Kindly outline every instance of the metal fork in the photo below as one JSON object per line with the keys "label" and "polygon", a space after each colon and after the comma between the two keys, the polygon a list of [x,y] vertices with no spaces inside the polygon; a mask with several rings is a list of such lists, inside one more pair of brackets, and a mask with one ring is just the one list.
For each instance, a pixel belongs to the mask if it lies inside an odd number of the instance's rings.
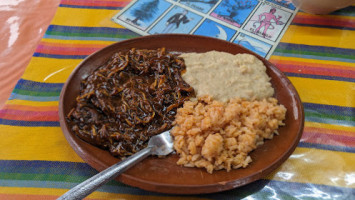
{"label": "metal fork", "polygon": [[131,167],[144,159],[150,155],[167,155],[173,152],[173,140],[171,136],[169,131],[166,131],[158,135],[151,137],[148,143],[148,146],[142,150],[122,161],[117,163],[114,165],[101,172],[81,183],[73,188],[57,199],[58,200],[73,200],[82,199],[109,181],[112,180],[119,175]]}

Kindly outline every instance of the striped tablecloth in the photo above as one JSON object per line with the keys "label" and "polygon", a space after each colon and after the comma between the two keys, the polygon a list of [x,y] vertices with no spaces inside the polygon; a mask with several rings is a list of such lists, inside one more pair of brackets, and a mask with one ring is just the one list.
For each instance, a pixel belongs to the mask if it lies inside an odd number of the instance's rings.
{"label": "striped tablecloth", "polygon": [[[306,116],[305,128],[300,144],[290,158],[276,171],[264,179],[240,188],[216,194],[193,196],[179,196],[159,194],[145,191],[112,181],[88,197],[92,199],[238,199],[355,199],[355,83],[355,5],[330,15],[320,16],[310,15],[302,12],[298,13],[270,60],[286,73],[298,91],[304,104]],[[97,172],[79,158],[66,141],[59,126],[58,117],[58,101],[61,88],[71,72],[83,58],[95,51],[115,42],[139,36],[109,20],[123,7],[128,4],[130,0],[62,0],[55,16],[44,37],[37,48],[29,65],[0,114],[0,199],[55,199],[72,187],[95,174]]]}

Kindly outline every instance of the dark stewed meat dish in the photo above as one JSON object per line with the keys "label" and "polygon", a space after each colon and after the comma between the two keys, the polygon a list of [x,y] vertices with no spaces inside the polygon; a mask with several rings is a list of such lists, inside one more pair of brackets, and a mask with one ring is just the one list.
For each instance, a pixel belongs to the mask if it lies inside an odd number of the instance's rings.
{"label": "dark stewed meat dish", "polygon": [[73,132],[79,137],[85,141],[102,148],[108,149],[115,156],[123,157],[131,155],[146,147],[149,138],[171,128],[178,108],[182,106],[184,102],[195,96],[194,89],[183,80],[180,73],[185,69],[184,61],[173,54],[166,52],[164,48],[156,50],[142,50],[132,49],[128,51],[115,53],[108,61],[97,69],[81,82],[81,88],[79,96],[76,99],[76,105],[67,115],[67,121]]}

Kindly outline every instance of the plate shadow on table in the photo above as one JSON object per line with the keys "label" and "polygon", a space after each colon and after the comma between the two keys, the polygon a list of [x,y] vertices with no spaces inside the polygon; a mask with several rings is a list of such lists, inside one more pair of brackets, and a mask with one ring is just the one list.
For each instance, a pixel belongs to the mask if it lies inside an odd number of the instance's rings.
{"label": "plate shadow on table", "polygon": [[[256,181],[241,187],[230,190],[219,192],[207,194],[193,195],[169,194],[165,194],[161,193],[147,191],[121,183],[114,181],[112,181],[110,185],[117,188],[116,186],[122,186],[126,187],[126,192],[132,193],[136,195],[160,196],[171,197],[177,197],[194,198],[219,199],[243,199],[258,192],[262,190],[267,186],[270,181],[270,180],[265,179],[261,179],[261,180]],[[102,191],[105,192],[105,188],[104,190],[100,190]]]}

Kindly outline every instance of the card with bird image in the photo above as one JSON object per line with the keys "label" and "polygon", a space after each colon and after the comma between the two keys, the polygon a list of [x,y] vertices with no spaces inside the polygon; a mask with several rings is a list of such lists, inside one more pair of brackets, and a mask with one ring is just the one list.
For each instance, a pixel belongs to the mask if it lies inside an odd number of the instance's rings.
{"label": "card with bird image", "polygon": [[281,33],[284,29],[288,23],[292,15],[292,13],[279,8],[277,8],[271,5],[266,4],[262,4],[257,9],[252,16],[248,21],[243,29],[256,35],[272,41],[276,41]]}
{"label": "card with bird image", "polygon": [[240,33],[237,37],[233,42],[242,46],[258,54],[263,57],[266,57],[272,47],[272,45],[260,40],[250,36],[243,33]]}
{"label": "card with bird image", "polygon": [[144,1],[137,1],[132,4],[127,8],[125,10],[121,15],[115,16],[117,20],[120,20],[125,23],[132,26],[144,31],[145,30],[151,25],[152,25],[154,21],[162,15],[172,4],[164,0],[146,0]]}
{"label": "card with bird image", "polygon": [[187,34],[191,32],[201,20],[202,16],[199,15],[184,8],[177,6],[176,6],[170,10],[166,15],[159,20],[149,32],[150,34],[171,33],[183,33]]}
{"label": "card with bird image", "polygon": [[220,1],[218,0],[180,0],[179,3],[187,6],[193,9],[203,13],[207,13]]}
{"label": "card with bird image", "polygon": [[245,21],[259,3],[259,1],[257,0],[224,0],[214,9],[210,15],[213,17],[230,24],[237,27],[241,27]]}
{"label": "card with bird image", "polygon": [[193,34],[195,35],[199,35],[212,37],[224,40],[230,41],[234,34],[235,35],[237,31],[233,29],[227,27],[221,24],[209,19],[206,19],[196,30]]}

